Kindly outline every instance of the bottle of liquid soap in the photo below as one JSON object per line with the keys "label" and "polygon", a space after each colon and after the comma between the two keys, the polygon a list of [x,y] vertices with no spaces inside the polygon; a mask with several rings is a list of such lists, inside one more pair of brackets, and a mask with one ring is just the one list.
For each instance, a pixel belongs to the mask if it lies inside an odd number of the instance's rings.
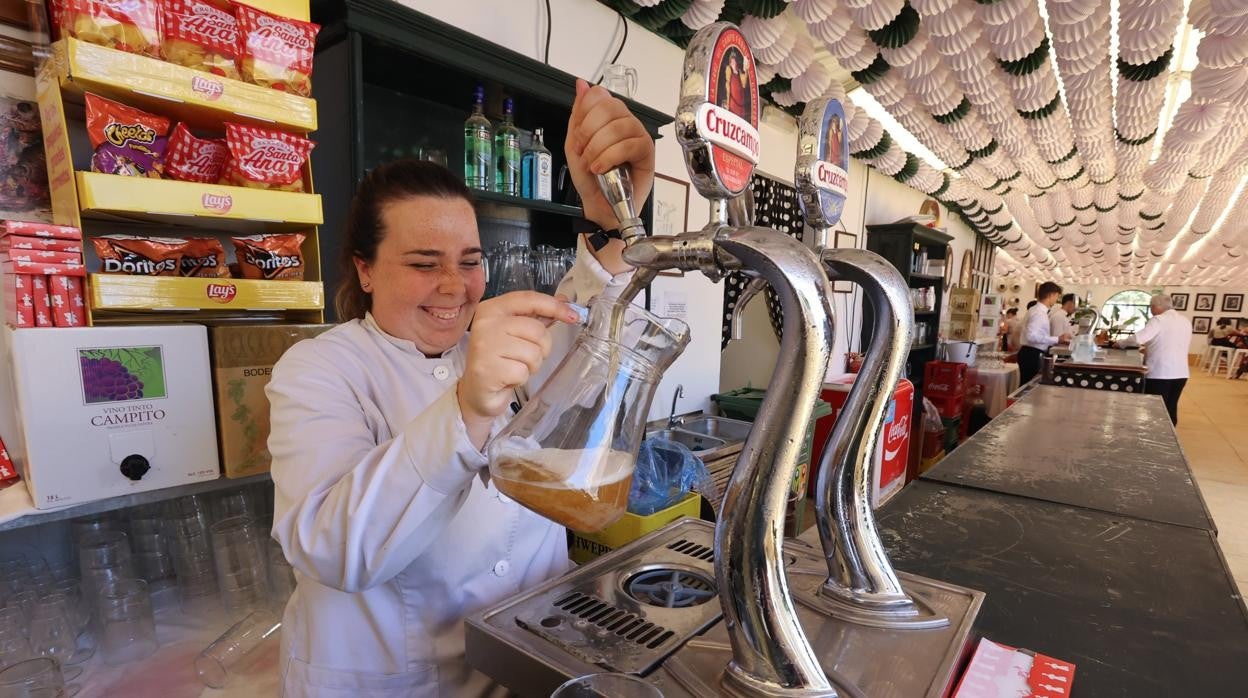
{"label": "bottle of liquid soap", "polygon": [[485,92],[483,87],[479,86],[475,89],[473,112],[464,124],[464,167],[465,183],[469,188],[488,191],[491,187],[492,137],[492,127],[490,121],[484,116],[484,102]]}
{"label": "bottle of liquid soap", "polygon": [[544,146],[544,129],[536,128],[533,133],[533,142],[531,147],[524,152],[521,169],[522,195],[527,198],[547,201],[551,201],[551,181],[552,159],[551,152]]}

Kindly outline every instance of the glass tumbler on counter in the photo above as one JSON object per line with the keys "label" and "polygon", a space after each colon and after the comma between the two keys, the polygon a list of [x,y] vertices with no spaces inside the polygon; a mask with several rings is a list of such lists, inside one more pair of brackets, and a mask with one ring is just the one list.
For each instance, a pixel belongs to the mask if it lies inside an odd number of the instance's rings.
{"label": "glass tumbler on counter", "polygon": [[61,698],[66,695],[64,680],[60,669],[55,660],[45,657],[40,657],[18,662],[0,669],[0,698]]}
{"label": "glass tumbler on counter", "polygon": [[570,352],[545,384],[488,446],[491,475],[499,490],[534,511],[575,531],[599,531],[625,513],[636,458],[659,377],[689,342],[689,327],[679,320],[660,318],[637,306],[601,296],[590,302],[588,319]]}
{"label": "glass tumbler on counter", "polygon": [[137,579],[124,579],[106,585],[100,592],[98,603],[101,631],[99,644],[100,652],[105,662],[112,665],[122,664],[144,658],[154,653],[158,645],[156,638],[153,608],[146,583]]}
{"label": "glass tumbler on counter", "polygon": [[263,644],[271,638],[275,639],[281,627],[281,620],[269,610],[256,610],[240,620],[204,649],[195,660],[196,673],[206,686],[218,689],[225,687],[234,672]]}
{"label": "glass tumbler on counter", "polygon": [[264,607],[268,598],[268,585],[266,563],[261,551],[266,549],[263,536],[254,519],[244,516],[225,519],[214,524],[211,528],[213,558],[222,602],[230,617],[241,618],[251,611]]}
{"label": "glass tumbler on counter", "polygon": [[215,610],[219,601],[219,593],[212,553],[211,537],[206,514],[192,509],[188,511],[181,508],[176,508],[168,512],[164,523],[168,536],[168,543],[175,573],[181,607],[184,612],[192,614],[206,613]]}

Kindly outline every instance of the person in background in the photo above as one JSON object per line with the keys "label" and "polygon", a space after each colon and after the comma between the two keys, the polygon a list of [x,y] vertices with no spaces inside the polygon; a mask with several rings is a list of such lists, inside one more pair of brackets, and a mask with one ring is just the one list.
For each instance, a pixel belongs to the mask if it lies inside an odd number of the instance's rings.
{"label": "person in background", "polygon": [[1172,309],[1171,296],[1164,294],[1158,294],[1151,297],[1150,308],[1152,316],[1142,330],[1118,342],[1118,346],[1123,348],[1142,347],[1145,351],[1147,366],[1145,393],[1162,396],[1173,424],[1177,426],[1177,409],[1180,396],[1190,375],[1188,356],[1192,326],[1186,316]]}
{"label": "person in background", "polygon": [[1073,334],[1073,329],[1070,318],[1077,306],[1077,296],[1073,293],[1066,293],[1061,299],[1060,305],[1056,305],[1049,311],[1050,329],[1050,334],[1059,337],[1066,334]]}
{"label": "person in background", "polygon": [[1231,321],[1226,318],[1221,318],[1217,320],[1216,325],[1209,333],[1209,341],[1210,345],[1230,348],[1237,348],[1233,337],[1239,333],[1235,329],[1231,327]]}
{"label": "person in background", "polygon": [[1019,352],[1020,384],[1026,384],[1039,374],[1043,357],[1053,345],[1070,342],[1071,338],[1069,332],[1058,335],[1052,335],[1048,313],[1062,293],[1061,287],[1052,281],[1046,281],[1039,286],[1035,303],[1029,306],[1024,323],[1021,346]]}
{"label": "person in background", "polygon": [[1021,335],[1023,327],[1023,318],[1019,313],[1018,308],[1011,308],[1006,311],[1006,319],[1003,325],[1004,334],[1003,341],[1004,344],[1003,349],[1008,352],[1013,353],[1018,351],[1021,344]]}

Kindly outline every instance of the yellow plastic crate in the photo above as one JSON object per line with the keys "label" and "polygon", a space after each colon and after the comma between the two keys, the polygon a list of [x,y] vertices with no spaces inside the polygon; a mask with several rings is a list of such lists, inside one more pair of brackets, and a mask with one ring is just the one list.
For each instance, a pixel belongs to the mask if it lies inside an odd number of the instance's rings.
{"label": "yellow plastic crate", "polygon": [[91,274],[88,284],[92,311],[193,310],[216,311],[239,310],[321,310],[324,305],[323,283],[313,281],[282,281],[180,277],[153,277],[118,274]]}
{"label": "yellow plastic crate", "polygon": [[223,122],[237,122],[274,127],[295,133],[310,133],[318,128],[315,100],[222,77],[144,56],[137,55],[67,37],[53,44],[53,66],[60,85],[67,93],[78,94],[88,91],[198,127],[219,130]]}
{"label": "yellow plastic crate", "polygon": [[686,497],[676,504],[647,516],[641,516],[628,512],[619,520],[602,531],[594,533],[573,533],[570,554],[571,560],[582,564],[633,541],[649,533],[664,527],[674,521],[683,517],[700,518],[701,498],[697,493],[689,493]]}
{"label": "yellow plastic crate", "polygon": [[147,221],[176,225],[193,225],[218,230],[268,232],[305,229],[323,223],[321,196],[312,194],[124,176],[80,171],[75,173],[80,209],[84,218],[100,217]]}

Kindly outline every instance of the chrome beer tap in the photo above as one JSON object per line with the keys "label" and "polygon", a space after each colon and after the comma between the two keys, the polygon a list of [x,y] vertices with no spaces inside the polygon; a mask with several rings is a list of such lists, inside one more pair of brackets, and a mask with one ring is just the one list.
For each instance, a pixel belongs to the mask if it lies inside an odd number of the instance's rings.
{"label": "chrome beer tap", "polygon": [[845,175],[843,163],[825,160],[829,153],[846,153],[845,143],[829,145],[831,139],[844,137],[829,131],[829,122],[838,117],[845,120],[840,105],[826,98],[809,102],[800,121],[795,180],[806,223],[807,238],[831,276],[859,283],[874,312],[873,338],[862,367],[824,449],[816,487],[816,518],[829,576],[820,591],[829,613],[858,623],[888,627],[933,627],[949,623],[907,593],[889,560],[877,529],[871,505],[873,458],[894,387],[903,374],[914,325],[908,286],[898,271],[881,256],[865,250],[827,248],[829,233],[840,215]]}

